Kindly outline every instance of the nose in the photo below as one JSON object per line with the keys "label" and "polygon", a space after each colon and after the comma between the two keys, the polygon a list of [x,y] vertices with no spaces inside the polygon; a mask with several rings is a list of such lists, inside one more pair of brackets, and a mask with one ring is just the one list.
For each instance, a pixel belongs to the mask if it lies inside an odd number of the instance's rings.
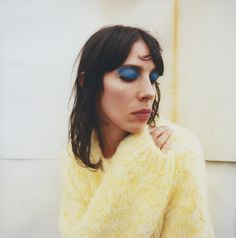
{"label": "nose", "polygon": [[151,84],[149,76],[145,78],[142,78],[140,81],[139,93],[139,97],[138,95],[140,101],[149,101],[153,100],[156,94],[155,84]]}

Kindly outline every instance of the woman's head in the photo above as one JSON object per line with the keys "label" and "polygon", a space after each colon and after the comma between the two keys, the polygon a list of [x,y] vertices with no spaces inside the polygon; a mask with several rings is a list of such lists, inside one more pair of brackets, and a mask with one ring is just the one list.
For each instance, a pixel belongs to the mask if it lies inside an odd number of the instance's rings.
{"label": "woman's head", "polygon": [[[163,74],[164,68],[161,53],[161,49],[157,40],[147,32],[142,29],[117,25],[117,26],[106,27],[101,29],[91,36],[85,44],[79,55],[79,63],[76,80],[73,89],[75,100],[70,118],[69,133],[73,152],[76,158],[84,163],[87,167],[96,168],[100,165],[92,165],[89,160],[90,150],[90,141],[92,130],[99,131],[102,122],[112,124],[112,128],[119,129],[129,133],[135,133],[140,132],[146,123],[154,123],[155,117],[158,117],[158,110],[160,98],[160,93],[158,85],[157,78]],[[134,114],[141,109],[150,110],[150,118],[148,113],[140,114]]]}

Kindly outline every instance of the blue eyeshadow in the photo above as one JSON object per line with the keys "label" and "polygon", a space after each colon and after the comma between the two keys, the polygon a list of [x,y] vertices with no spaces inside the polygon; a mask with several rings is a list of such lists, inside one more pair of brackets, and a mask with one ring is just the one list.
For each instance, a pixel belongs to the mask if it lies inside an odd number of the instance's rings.
{"label": "blue eyeshadow", "polygon": [[[139,70],[134,67],[130,66],[127,66],[123,65],[125,66],[120,66],[117,70],[118,73],[121,79],[127,81],[131,81],[137,79],[140,75]],[[157,70],[153,70],[149,75],[151,83],[152,83],[156,82],[159,76]]]}
{"label": "blue eyeshadow", "polygon": [[118,68],[117,71],[119,74],[121,78],[121,79],[126,80],[133,80],[139,77],[139,72],[137,72],[137,70],[131,67],[126,66],[122,66]]}
{"label": "blue eyeshadow", "polygon": [[150,73],[150,79],[152,83],[156,82],[159,76],[158,72],[156,71],[154,71]]}

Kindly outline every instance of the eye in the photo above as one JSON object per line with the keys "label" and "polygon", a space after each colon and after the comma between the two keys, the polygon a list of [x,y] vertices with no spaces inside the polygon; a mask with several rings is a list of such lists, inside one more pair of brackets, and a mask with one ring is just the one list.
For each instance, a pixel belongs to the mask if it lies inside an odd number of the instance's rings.
{"label": "eye", "polygon": [[139,74],[136,69],[134,69],[130,67],[121,67],[117,69],[117,71],[121,79],[127,81],[131,81],[137,79],[139,76]]}
{"label": "eye", "polygon": [[151,72],[150,75],[150,79],[151,83],[155,83],[157,80],[159,76],[158,72],[155,70]]}

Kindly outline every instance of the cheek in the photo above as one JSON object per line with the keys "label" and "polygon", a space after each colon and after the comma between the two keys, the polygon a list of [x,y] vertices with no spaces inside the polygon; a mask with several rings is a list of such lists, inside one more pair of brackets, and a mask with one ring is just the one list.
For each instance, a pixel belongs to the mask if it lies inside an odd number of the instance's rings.
{"label": "cheek", "polygon": [[104,114],[109,117],[110,116],[114,116],[119,117],[127,113],[130,104],[132,100],[132,92],[130,92],[130,90],[129,85],[125,84],[121,82],[117,79],[111,79],[109,80],[104,80],[104,91],[101,97],[100,104],[101,109]]}
{"label": "cheek", "polygon": [[114,113],[118,112],[121,113],[126,111],[124,110],[127,110],[128,103],[130,102],[130,95],[127,95],[127,92],[123,90],[120,90],[116,88],[116,89],[104,91],[104,93],[101,98],[101,106],[103,111],[107,113]]}

